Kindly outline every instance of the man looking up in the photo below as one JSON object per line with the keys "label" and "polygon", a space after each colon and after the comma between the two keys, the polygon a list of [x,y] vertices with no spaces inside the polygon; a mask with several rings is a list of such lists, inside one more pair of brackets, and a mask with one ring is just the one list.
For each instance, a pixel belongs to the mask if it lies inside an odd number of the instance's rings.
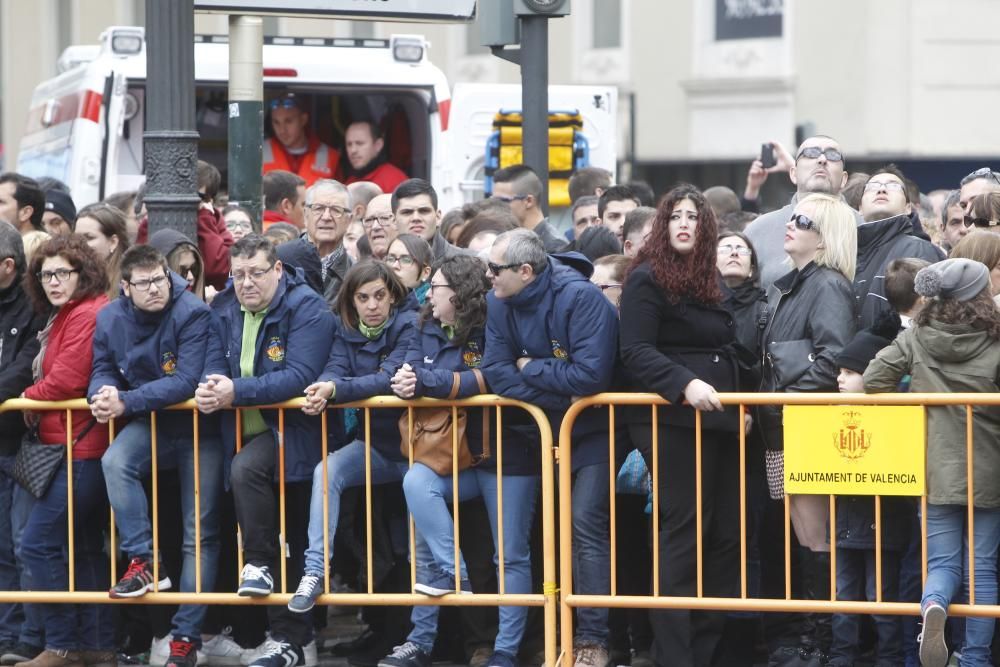
{"label": "man looking up", "polygon": [[379,186],[383,192],[391,193],[397,186],[409,177],[402,171],[383,157],[384,141],[381,130],[376,124],[368,121],[358,121],[350,124],[345,133],[345,149],[349,165],[344,171],[347,185],[360,181],[369,181]]}
{"label": "man looking up", "polygon": [[745,233],[752,242],[757,253],[761,287],[767,290],[775,280],[790,271],[785,262],[787,256],[783,248],[786,226],[799,199],[811,193],[825,193],[838,196],[847,182],[844,157],[836,140],[825,135],[817,135],[804,140],[796,154],[794,165],[789,169],[789,177],[797,190],[789,204],[781,209],[762,215],[747,226]]}
{"label": "man looking up", "polygon": [[294,93],[287,93],[270,101],[271,125],[274,136],[263,141],[263,173],[278,169],[292,172],[302,177],[308,187],[319,179],[330,179],[338,176],[339,152],[321,141],[308,131],[309,123],[309,115],[301,98]]}
{"label": "man looking up", "polygon": [[543,212],[541,200],[543,185],[541,180],[533,169],[522,164],[501,168],[495,172],[492,197],[508,203],[512,212],[519,221],[521,227],[533,231],[542,239],[546,252],[559,252],[567,243],[548,222]]}

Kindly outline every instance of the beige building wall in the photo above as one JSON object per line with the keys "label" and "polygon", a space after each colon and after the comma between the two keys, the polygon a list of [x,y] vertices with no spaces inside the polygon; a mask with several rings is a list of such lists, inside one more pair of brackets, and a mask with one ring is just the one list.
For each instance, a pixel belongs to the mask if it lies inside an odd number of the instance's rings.
{"label": "beige building wall", "polygon": [[[550,83],[612,83],[619,87],[619,153],[624,159],[634,143],[634,158],[642,163],[748,159],[770,138],[793,144],[796,125],[806,123],[839,139],[850,156],[927,157],[991,156],[1000,153],[1000,125],[992,121],[1000,101],[1000,44],[991,33],[1000,20],[1000,3],[993,0],[842,0],[838,2],[784,0],[784,30],[782,38],[715,42],[713,34],[715,0],[572,0],[572,15],[550,22]],[[57,56],[68,43],[94,43],[105,26],[143,21],[144,0],[0,0],[0,108],[6,167],[12,166],[34,86],[54,75]],[[518,68],[478,48],[478,26],[354,22],[333,20],[267,18],[264,25],[270,33],[301,36],[388,36],[393,33],[422,33],[432,42],[430,56],[453,82],[518,82]],[[595,30],[606,25],[615,8],[621,21],[619,47],[595,48]],[[197,32],[226,34],[228,25],[224,16],[196,15]]]}

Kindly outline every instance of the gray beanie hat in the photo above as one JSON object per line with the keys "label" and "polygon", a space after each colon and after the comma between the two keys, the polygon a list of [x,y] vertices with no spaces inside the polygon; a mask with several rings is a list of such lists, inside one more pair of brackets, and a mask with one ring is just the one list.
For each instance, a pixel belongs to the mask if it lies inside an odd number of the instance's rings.
{"label": "gray beanie hat", "polygon": [[916,274],[914,288],[916,293],[922,296],[954,299],[960,301],[969,301],[990,285],[990,273],[988,268],[980,262],[963,258],[954,258],[942,261],[922,269]]}

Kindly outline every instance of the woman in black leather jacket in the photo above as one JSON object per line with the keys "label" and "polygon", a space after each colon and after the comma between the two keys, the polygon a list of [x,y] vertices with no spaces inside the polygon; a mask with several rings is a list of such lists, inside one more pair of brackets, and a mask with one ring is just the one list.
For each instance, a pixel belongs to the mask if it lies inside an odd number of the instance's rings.
{"label": "woman in black leather jacket", "polygon": [[[854,212],[841,199],[825,194],[812,194],[798,202],[786,227],[784,249],[792,262],[793,270],[775,282],[768,293],[768,320],[762,336],[763,362],[761,392],[836,392],[838,368],[834,359],[855,333],[853,281],[857,251],[857,232]],[[800,565],[805,597],[809,599],[828,599],[830,590],[830,547],[828,539],[829,502],[827,496],[797,495],[791,497],[791,518],[799,543],[802,547]],[[761,406],[757,413],[757,424],[765,443],[765,457],[771,497],[776,500],[784,497],[782,406]],[[814,664],[824,664],[831,637],[829,616],[811,615],[805,619],[800,648]],[[781,560],[764,558],[765,567],[782,567]]]}

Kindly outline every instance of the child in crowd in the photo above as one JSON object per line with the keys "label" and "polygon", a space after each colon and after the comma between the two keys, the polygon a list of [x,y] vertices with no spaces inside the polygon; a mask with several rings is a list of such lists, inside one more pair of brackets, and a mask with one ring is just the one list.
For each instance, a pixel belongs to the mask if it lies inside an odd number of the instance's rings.
{"label": "child in crowd", "polygon": [[914,285],[916,274],[922,269],[931,265],[928,261],[916,258],[900,258],[892,261],[887,267],[884,282],[885,296],[890,305],[899,315],[903,329],[908,329],[927,301],[915,292]]}
{"label": "child in crowd", "polygon": [[[871,496],[838,496],[836,510],[837,599],[876,601],[876,524],[875,501]],[[882,601],[895,601],[899,599],[899,590],[901,558],[909,541],[909,517],[916,513],[910,498],[883,497],[881,501]],[[864,393],[863,372],[879,351],[890,344],[899,330],[899,320],[894,313],[888,313],[871,328],[858,332],[835,359],[840,371],[837,379],[839,391],[843,393]],[[832,621],[833,636],[829,666],[834,667],[851,667],[859,657],[859,635],[861,616],[853,614],[834,614]],[[902,665],[904,660],[902,641],[902,617],[893,615],[875,615],[878,665]]]}
{"label": "child in crowd", "polygon": [[[967,480],[966,406],[927,407],[927,575],[921,603],[923,630],[919,640],[919,657],[923,667],[943,667],[949,661],[944,629],[949,603],[968,589],[969,573],[964,544],[974,543],[975,586],[974,601],[980,605],[997,604],[997,551],[1000,544],[1000,458],[1000,416],[993,407],[973,407],[973,436],[974,478]],[[864,374],[864,389],[869,392],[896,391],[899,381],[909,372],[914,392],[1000,393],[1000,312],[992,301],[989,268],[978,262],[960,258],[946,260],[918,271],[914,291],[928,300],[912,328],[905,330],[870,363]],[[996,619],[972,616],[966,620],[962,665],[989,665],[990,647]],[[970,483],[972,487],[974,535],[967,535]]]}

